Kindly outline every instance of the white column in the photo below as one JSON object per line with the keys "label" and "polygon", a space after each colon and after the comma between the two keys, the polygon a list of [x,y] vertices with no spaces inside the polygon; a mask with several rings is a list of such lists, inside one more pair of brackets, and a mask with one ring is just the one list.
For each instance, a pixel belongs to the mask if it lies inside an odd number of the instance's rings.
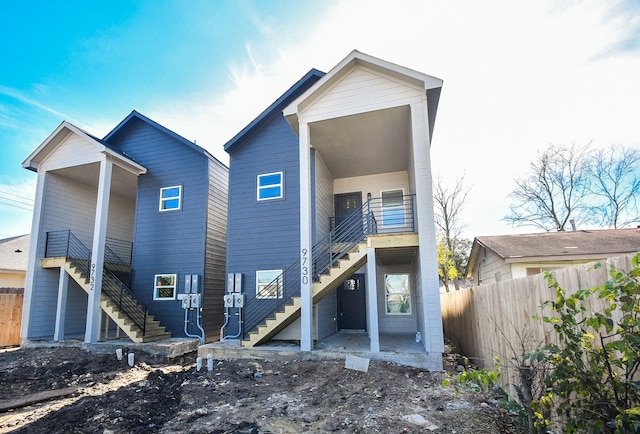
{"label": "white column", "polygon": [[426,94],[421,101],[411,104],[412,118],[412,132],[416,194],[415,206],[416,210],[419,243],[420,275],[420,281],[422,296],[422,305],[418,307],[421,311],[422,323],[417,326],[422,335],[423,346],[428,353],[442,353],[444,349],[444,342],[440,304],[439,283],[437,264],[437,254],[433,208],[432,178],[431,173],[429,130],[427,111]]}
{"label": "white column", "polygon": [[39,257],[44,256],[44,249],[39,249],[40,232],[42,216],[42,202],[46,176],[46,172],[38,172],[37,178],[30,238],[29,247],[29,255],[26,275],[24,289],[20,335],[23,342],[27,340],[29,336],[29,330],[31,315],[31,307],[34,296],[34,285],[36,272],[41,272],[39,264]]}
{"label": "white column", "polygon": [[301,292],[301,334],[300,347],[301,351],[312,351],[313,347],[313,305],[312,282],[312,260],[311,204],[310,135],[308,124],[301,122],[299,127],[300,193],[300,234]]}
{"label": "white column", "polygon": [[60,270],[58,293],[54,337],[54,341],[60,341],[64,340],[64,328],[66,313],[66,307],[69,277],[65,267],[63,265]]}
{"label": "white column", "polygon": [[90,289],[88,299],[85,339],[85,343],[97,342],[100,337],[100,300],[102,284],[107,223],[110,190],[113,166],[112,162],[105,160],[101,161],[100,174],[98,189],[92,252],[91,268],[90,273]]}
{"label": "white column", "polygon": [[370,351],[373,352],[379,352],[380,350],[379,336],[378,313],[377,288],[377,273],[375,248],[369,247],[367,251],[367,280],[366,284],[367,288],[367,314],[369,321]]}

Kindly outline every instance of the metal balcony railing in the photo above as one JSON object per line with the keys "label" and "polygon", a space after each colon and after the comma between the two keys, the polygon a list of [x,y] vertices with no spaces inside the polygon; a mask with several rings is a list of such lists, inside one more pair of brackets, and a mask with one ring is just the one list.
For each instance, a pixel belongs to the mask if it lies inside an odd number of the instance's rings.
{"label": "metal balcony railing", "polygon": [[[349,215],[336,221],[335,217],[330,218],[331,231],[312,247],[312,276],[315,282],[341,259],[348,255],[358,243],[365,240],[368,235],[408,232],[415,232],[415,224],[414,195],[400,195],[381,198],[369,198],[366,203]],[[292,297],[300,297],[300,261],[298,260],[287,268],[271,282],[260,290],[254,297],[247,300],[244,307],[243,332],[244,338],[277,312],[283,309],[285,304],[291,303]]]}
{"label": "metal balcony railing", "polygon": [[[132,243],[120,240],[106,239],[113,246],[105,245],[105,251],[102,286],[101,291],[123,313],[145,334],[148,309],[133,293],[121,279],[123,267],[130,267],[131,261]],[[91,250],[87,247],[69,230],[47,232],[46,237],[45,258],[64,257],[86,276],[90,277],[91,257]],[[124,259],[119,255],[124,255]]]}

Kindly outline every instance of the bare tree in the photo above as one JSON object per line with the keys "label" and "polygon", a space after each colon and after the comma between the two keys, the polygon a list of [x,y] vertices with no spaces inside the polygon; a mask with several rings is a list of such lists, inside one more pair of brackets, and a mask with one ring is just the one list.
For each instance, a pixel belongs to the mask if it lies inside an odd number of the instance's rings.
{"label": "bare tree", "polygon": [[596,219],[595,223],[613,228],[623,227],[629,224],[640,220],[637,203],[637,199],[640,194],[640,180],[637,175],[640,162],[640,151],[619,146],[613,145],[609,148],[598,150],[593,153],[589,167],[589,173],[592,181],[590,191],[595,196],[597,203],[592,207],[593,215]]}
{"label": "bare tree", "polygon": [[[452,189],[445,186],[439,174],[435,180],[433,185],[434,215],[436,227],[439,233],[439,237],[447,251],[442,255],[438,255],[447,258],[451,258],[444,263],[439,263],[444,279],[445,286],[448,292],[448,276],[455,275],[456,273],[451,273],[451,267],[450,260],[453,260],[454,266],[457,271],[457,275],[461,277],[464,264],[461,262],[466,259],[470,243],[461,237],[461,233],[465,226],[461,218],[462,209],[470,190],[464,184],[464,175],[457,179]],[[459,287],[457,278],[452,280],[457,291]]]}
{"label": "bare tree", "polygon": [[589,192],[589,178],[587,168],[589,149],[589,145],[581,147],[574,144],[570,146],[551,146],[538,155],[537,159],[531,162],[531,172],[528,176],[515,180],[517,186],[509,196],[515,200],[515,204],[511,205],[511,214],[503,218],[516,226],[534,226],[549,231],[553,230],[564,231],[570,220],[583,221],[587,218],[586,212],[587,208],[586,197]]}

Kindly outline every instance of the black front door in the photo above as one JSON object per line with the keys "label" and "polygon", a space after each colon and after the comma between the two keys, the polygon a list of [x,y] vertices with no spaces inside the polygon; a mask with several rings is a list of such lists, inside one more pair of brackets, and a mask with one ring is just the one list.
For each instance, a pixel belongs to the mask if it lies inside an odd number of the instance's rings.
{"label": "black front door", "polygon": [[341,330],[347,329],[356,330],[366,330],[366,323],[365,286],[365,276],[362,274],[354,274],[348,279],[337,289],[338,293],[338,328]]}
{"label": "black front door", "polygon": [[[335,216],[335,227],[338,228],[337,233],[337,238],[341,241],[351,241],[361,236],[362,232],[362,219],[356,217],[346,221],[354,212],[362,207],[362,192],[354,192],[350,193],[338,194],[334,196]],[[340,225],[344,223],[341,227]]]}

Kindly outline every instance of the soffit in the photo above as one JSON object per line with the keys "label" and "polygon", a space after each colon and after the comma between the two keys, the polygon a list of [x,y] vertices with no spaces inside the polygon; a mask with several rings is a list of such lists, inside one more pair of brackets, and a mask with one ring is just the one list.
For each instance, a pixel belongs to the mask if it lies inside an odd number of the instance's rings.
{"label": "soffit", "polygon": [[335,179],[407,170],[411,146],[411,119],[409,106],[401,106],[388,109],[380,110],[316,122],[310,124],[310,137],[312,146],[318,150],[331,173]]}
{"label": "soffit", "polygon": [[[137,192],[137,176],[126,170],[114,164],[113,169],[111,183],[111,194],[135,201]],[[84,165],[60,169],[53,171],[56,174],[96,189],[96,191],[98,187],[100,168],[100,163],[92,163]]]}

